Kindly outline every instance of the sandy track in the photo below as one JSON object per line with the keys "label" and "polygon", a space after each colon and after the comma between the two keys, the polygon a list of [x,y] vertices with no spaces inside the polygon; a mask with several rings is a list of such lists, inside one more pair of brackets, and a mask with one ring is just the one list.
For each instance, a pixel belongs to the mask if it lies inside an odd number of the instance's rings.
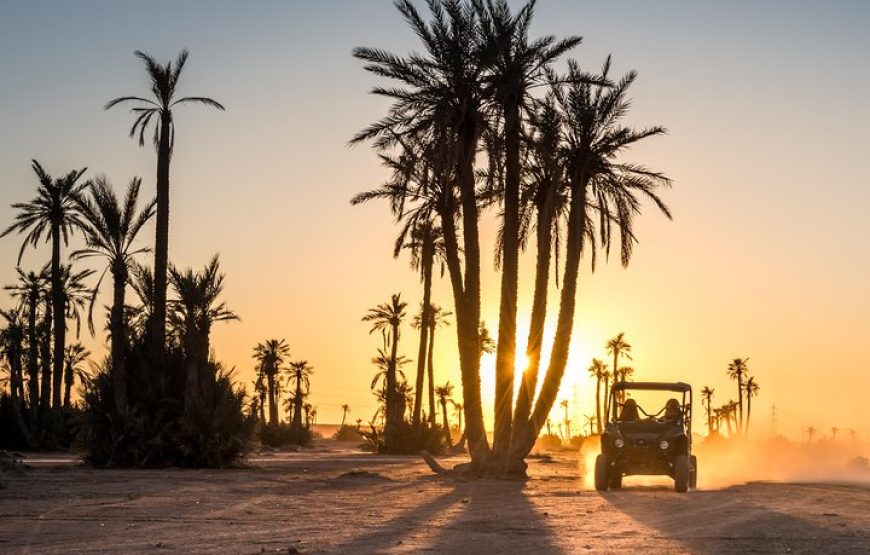
{"label": "sandy track", "polygon": [[533,461],[530,470],[534,479],[526,483],[502,481],[459,481],[433,476],[418,458],[370,456],[339,445],[316,451],[268,454],[251,459],[252,468],[239,470],[94,470],[62,457],[36,458],[26,476],[11,479],[0,492],[0,552],[7,553],[197,553],[326,552],[349,553],[549,553],[870,553],[870,487],[850,485],[757,483],[678,495],[665,485],[635,485],[627,478],[625,491],[602,494],[586,489],[574,455],[561,454],[551,462]]}

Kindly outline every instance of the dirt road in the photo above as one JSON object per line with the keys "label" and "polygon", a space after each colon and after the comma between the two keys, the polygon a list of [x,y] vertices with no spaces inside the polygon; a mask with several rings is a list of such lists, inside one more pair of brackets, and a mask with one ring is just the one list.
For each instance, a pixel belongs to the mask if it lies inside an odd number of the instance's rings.
{"label": "dirt road", "polygon": [[322,553],[639,553],[870,553],[870,487],[844,484],[753,483],[716,490],[675,494],[665,482],[637,484],[626,478],[626,490],[602,494],[586,489],[576,454],[562,453],[550,460],[533,460],[530,469],[533,479],[525,483],[502,481],[458,481],[434,476],[418,458],[376,457],[334,444],[312,451],[253,456],[250,468],[238,470],[94,470],[63,456],[32,458],[27,475],[6,480],[0,492],[0,553]]}

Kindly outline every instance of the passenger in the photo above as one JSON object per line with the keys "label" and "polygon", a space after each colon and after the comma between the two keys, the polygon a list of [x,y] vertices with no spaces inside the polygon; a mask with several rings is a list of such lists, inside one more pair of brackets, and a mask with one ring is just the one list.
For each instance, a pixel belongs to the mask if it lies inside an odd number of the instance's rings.
{"label": "passenger", "polygon": [[682,412],[680,404],[676,399],[672,398],[667,401],[664,409],[664,413],[662,421],[671,421],[675,422],[679,421],[682,416]]}
{"label": "passenger", "polygon": [[620,416],[620,421],[625,422],[636,422],[640,420],[639,413],[637,404],[634,399],[627,399],[624,404]]}

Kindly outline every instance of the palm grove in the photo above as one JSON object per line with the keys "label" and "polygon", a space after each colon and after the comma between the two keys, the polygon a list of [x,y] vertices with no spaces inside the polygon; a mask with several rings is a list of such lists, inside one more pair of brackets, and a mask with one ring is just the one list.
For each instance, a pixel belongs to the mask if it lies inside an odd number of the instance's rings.
{"label": "palm grove", "polygon": [[[466,433],[474,473],[481,475],[525,475],[525,461],[555,402],[568,359],[581,261],[586,260],[594,267],[597,253],[618,249],[621,264],[628,265],[636,239],[632,227],[645,199],[670,217],[657,192],[671,182],[662,174],[623,160],[624,151],[641,140],[665,133],[662,127],[633,129],[621,123],[630,106],[628,90],[636,74],[611,77],[609,57],[598,73],[585,72],[570,58],[560,72],[555,64],[580,44],[581,38],[529,37],[535,2],[530,2],[514,13],[504,0],[429,0],[427,19],[407,0],[398,0],[395,6],[421,42],[421,52],[402,57],[376,48],[356,48],[353,53],[374,76],[389,81],[371,91],[393,101],[386,115],[354,136],[351,144],[370,142],[392,175],[382,186],[354,197],[354,203],[383,199],[401,230],[396,245],[419,240],[420,267],[424,268],[424,286],[435,259],[444,262],[451,287],[461,371]],[[485,434],[481,395],[481,262],[480,220],[486,210],[495,210],[500,224],[494,259],[501,278],[492,445]],[[527,332],[527,360],[518,391],[514,390],[520,252],[532,243],[536,257],[530,326]],[[546,364],[540,359],[553,269],[562,276],[552,353]],[[397,412],[396,359],[387,367],[386,443],[400,419],[388,412]],[[424,300],[421,322],[426,325],[428,303]]]}
{"label": "palm grove", "polygon": [[[32,201],[14,204],[15,220],[2,234],[23,236],[19,260],[28,247],[40,248],[43,238],[51,245],[50,262],[42,270],[18,270],[19,282],[7,287],[17,304],[3,312],[2,353],[9,377],[9,395],[4,397],[4,417],[11,412],[19,435],[29,446],[46,447],[69,442],[69,428],[73,426],[91,461],[97,464],[184,464],[217,466],[230,463],[244,451],[252,423],[242,413],[245,394],[234,387],[230,373],[210,356],[210,331],[214,323],[238,319],[222,299],[224,278],[216,255],[201,271],[175,268],[168,259],[169,170],[175,139],[174,111],[191,102],[223,110],[224,106],[209,97],[179,96],[177,88],[189,54],[184,50],[173,63],[160,64],[143,52],[136,52],[147,72],[150,96],[125,96],[112,100],[104,108],[131,103],[134,120],[129,133],[143,147],[150,133],[157,153],[156,200],[144,201],[140,198],[141,178],[131,178],[125,190],[118,192],[103,175],[86,181],[84,168],[54,178],[34,159],[32,166],[39,186]],[[111,292],[105,327],[110,345],[106,361],[89,369],[83,365],[89,354],[79,343],[68,344],[68,321],[76,321],[76,336],[83,316],[94,334],[98,294],[105,283]],[[84,384],[83,409],[71,419],[70,390],[77,376]],[[152,217],[156,219],[153,267],[141,263],[152,250],[141,233]],[[66,254],[72,236],[79,236],[83,246]],[[79,262],[91,259],[98,269],[79,269]],[[127,297],[128,288],[135,292],[135,302]]]}

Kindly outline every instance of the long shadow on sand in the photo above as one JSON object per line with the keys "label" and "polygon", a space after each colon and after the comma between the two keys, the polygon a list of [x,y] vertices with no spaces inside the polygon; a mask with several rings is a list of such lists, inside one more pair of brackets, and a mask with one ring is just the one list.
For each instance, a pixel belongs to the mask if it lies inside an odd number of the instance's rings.
{"label": "long shadow on sand", "polygon": [[[824,513],[825,509],[820,507],[813,510],[810,503],[789,506],[789,496],[804,496],[799,486],[780,484],[752,484],[711,491],[697,491],[679,495],[666,487],[630,487],[620,491],[603,493],[602,497],[615,508],[638,522],[661,533],[658,539],[666,538],[681,543],[687,551],[706,555],[724,553],[866,553],[870,545],[866,530],[862,532],[860,523],[848,523],[835,513]],[[820,518],[829,518],[830,524],[816,522]],[[758,488],[767,488],[759,493]]]}
{"label": "long shadow on sand", "polygon": [[364,534],[337,548],[341,552],[360,552],[374,549],[378,551],[393,549],[447,553],[492,552],[494,545],[504,545],[505,538],[511,538],[510,553],[560,553],[553,542],[553,535],[541,516],[523,492],[524,484],[520,482],[500,481],[469,481],[465,482],[447,482],[452,488],[423,504],[399,514],[369,533]]}

